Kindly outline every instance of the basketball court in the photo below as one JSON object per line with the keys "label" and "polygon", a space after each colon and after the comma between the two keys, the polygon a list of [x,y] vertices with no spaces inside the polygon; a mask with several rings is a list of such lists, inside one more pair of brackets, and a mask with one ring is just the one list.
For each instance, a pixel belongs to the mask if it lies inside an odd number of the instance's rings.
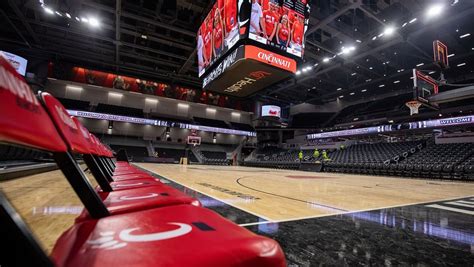
{"label": "basketball court", "polygon": [[1,36],[0,49],[0,248],[0,267],[30,266],[49,267],[155,266],[178,267],[443,266],[474,266],[474,47],[473,1],[256,0],[168,1],[97,0],[77,1],[56,0],[12,1],[0,5]]}
{"label": "basketball court", "polygon": [[344,174],[322,173],[311,173],[299,171],[275,170],[256,168],[225,166],[186,166],[142,163],[137,165],[159,176],[216,199],[235,207],[270,221],[281,221],[324,216],[358,211],[379,209],[452,199],[472,196],[474,191],[473,184],[415,179],[404,179]]}

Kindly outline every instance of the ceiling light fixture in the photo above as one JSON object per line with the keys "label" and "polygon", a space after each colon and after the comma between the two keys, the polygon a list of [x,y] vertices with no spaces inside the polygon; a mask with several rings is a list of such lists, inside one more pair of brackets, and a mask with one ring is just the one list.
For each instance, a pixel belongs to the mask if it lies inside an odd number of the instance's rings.
{"label": "ceiling light fixture", "polygon": [[416,22],[417,20],[417,18],[413,18],[413,19],[409,21],[410,24]]}
{"label": "ceiling light fixture", "polygon": [[415,66],[418,67],[425,65],[424,64],[424,63],[420,63]]}
{"label": "ceiling light fixture", "polygon": [[396,28],[392,26],[388,26],[384,31],[383,34],[387,36],[390,36],[395,32]]}
{"label": "ceiling light fixture", "polygon": [[399,82],[401,81],[397,80],[393,82],[394,84],[401,83]]}
{"label": "ceiling light fixture", "polygon": [[323,63],[324,62],[326,63],[330,61],[330,58],[327,58],[327,57],[323,59]]}
{"label": "ceiling light fixture", "polygon": [[49,14],[54,14],[54,11],[51,9],[47,7],[44,7],[44,11]]}
{"label": "ceiling light fixture", "polygon": [[441,14],[444,8],[444,5],[440,4],[434,4],[428,8],[426,12],[426,16],[429,18],[432,18],[437,16]]}
{"label": "ceiling light fixture", "polygon": [[99,27],[100,23],[99,22],[96,18],[89,18],[89,24],[94,27]]}
{"label": "ceiling light fixture", "polygon": [[461,39],[467,37],[471,35],[472,34],[468,33],[460,36]]}
{"label": "ceiling light fixture", "polygon": [[465,66],[467,64],[465,63],[461,63],[456,66],[458,67]]}

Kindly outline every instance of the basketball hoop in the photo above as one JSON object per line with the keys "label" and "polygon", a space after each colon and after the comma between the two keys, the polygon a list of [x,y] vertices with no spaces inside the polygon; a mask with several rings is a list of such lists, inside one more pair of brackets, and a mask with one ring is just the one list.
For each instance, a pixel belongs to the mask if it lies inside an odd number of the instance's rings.
{"label": "basketball hoop", "polygon": [[416,100],[412,100],[414,101],[410,101],[405,104],[409,109],[410,107],[410,115],[418,114],[419,112],[419,107],[423,104]]}
{"label": "basketball hoop", "polygon": [[188,136],[187,143],[188,144],[193,146],[194,147],[195,147],[201,144],[201,137],[197,136],[190,135],[192,136]]}

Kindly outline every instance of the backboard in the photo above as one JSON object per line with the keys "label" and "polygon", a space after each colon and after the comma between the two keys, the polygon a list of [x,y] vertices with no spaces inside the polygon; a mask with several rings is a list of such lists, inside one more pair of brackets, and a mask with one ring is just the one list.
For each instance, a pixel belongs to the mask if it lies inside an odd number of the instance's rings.
{"label": "backboard", "polygon": [[435,104],[430,102],[429,99],[432,96],[438,93],[439,89],[438,84],[431,76],[427,75],[416,69],[413,69],[414,94],[414,99],[421,103],[425,106],[435,109],[439,107]]}
{"label": "backboard", "polygon": [[445,69],[449,67],[448,54],[448,49],[446,45],[440,41],[436,39],[433,43],[433,47],[434,63],[440,67],[441,69]]}
{"label": "backboard", "polygon": [[188,136],[187,140],[187,144],[191,145],[196,146],[201,144],[201,138],[200,136],[196,136],[190,135],[192,136]]}

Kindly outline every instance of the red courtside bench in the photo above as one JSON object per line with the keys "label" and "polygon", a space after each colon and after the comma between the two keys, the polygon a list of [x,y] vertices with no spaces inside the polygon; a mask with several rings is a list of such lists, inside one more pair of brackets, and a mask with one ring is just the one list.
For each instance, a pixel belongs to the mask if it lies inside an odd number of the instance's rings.
{"label": "red courtside bench", "polygon": [[[72,156],[70,143],[64,142],[61,130],[57,129],[46,112],[23,79],[4,58],[0,56],[0,98],[2,102],[0,106],[0,142],[32,148],[50,152],[61,170],[86,208],[91,218],[75,224],[58,239],[51,256],[52,262],[39,249],[38,245],[27,228],[0,192],[0,214],[2,221],[0,245],[9,253],[4,255],[8,262],[23,266],[49,266],[53,263],[58,266],[241,266],[285,266],[285,259],[280,247],[274,240],[259,236],[227,220],[210,210],[188,204],[173,205],[115,215],[111,215],[101,198],[88,182],[84,174]],[[66,122],[69,127],[74,128],[73,124]]]}

